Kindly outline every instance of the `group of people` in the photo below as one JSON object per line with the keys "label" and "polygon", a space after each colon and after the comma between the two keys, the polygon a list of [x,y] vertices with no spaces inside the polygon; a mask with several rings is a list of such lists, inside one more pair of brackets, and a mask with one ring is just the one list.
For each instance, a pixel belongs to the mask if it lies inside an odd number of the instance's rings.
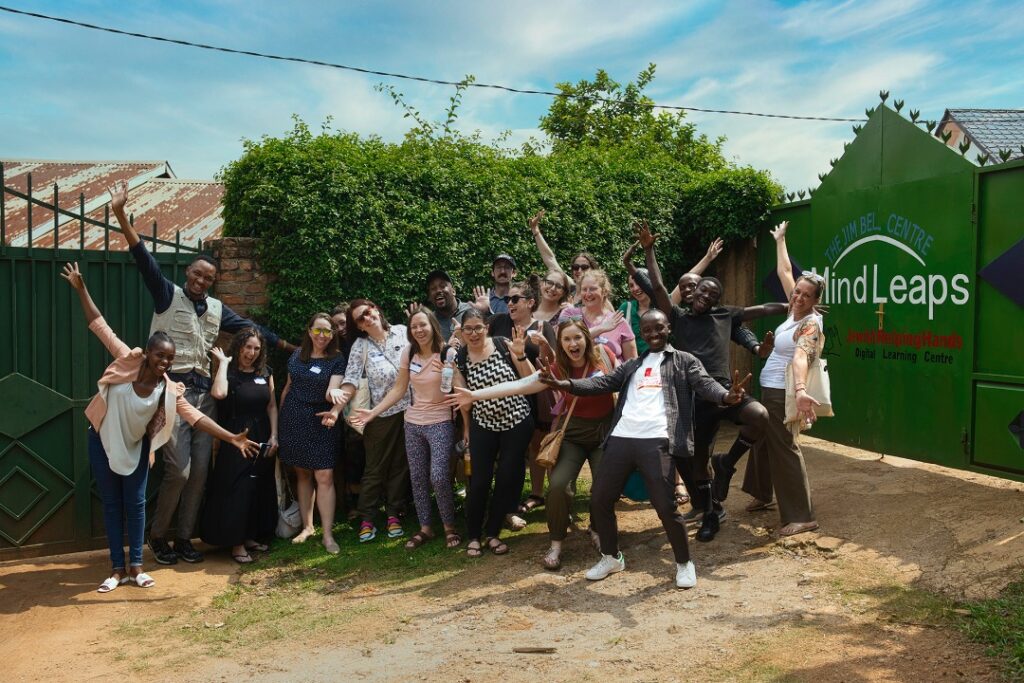
{"label": "group of people", "polygon": [[[217,263],[202,255],[187,268],[184,287],[167,280],[126,218],[127,188],[123,183],[111,189],[111,204],[155,307],[146,349],[132,349],[118,339],[96,308],[76,264],[68,264],[63,275],[78,293],[90,327],[114,357],[88,410],[90,462],[103,502],[112,569],[99,592],[130,582],[146,588],[155,583],[142,569],[147,475],[159,452],[164,467],[148,541],[157,563],[202,562],[203,556],[191,543],[198,523],[202,541],[229,549],[237,563],[250,563],[273,536],[279,518],[275,470],[293,471],[301,524],[292,542],[301,544],[316,534],[314,511],[318,513],[325,552],[340,552],[333,532],[339,500],[358,524],[358,542],[401,537],[410,499],[420,527],[404,544],[410,552],[437,538],[434,507],[440,518],[445,545],[473,557],[510,552],[501,531],[525,526],[522,516],[538,507],[545,509],[551,544],[540,561],[550,571],[561,568],[563,542],[575,522],[572,503],[583,464],[591,468],[590,535],[601,556],[585,577],[596,581],[625,568],[618,546],[615,504],[637,473],[668,535],[677,565],[675,584],[682,589],[696,584],[696,574],[688,549],[687,524],[699,524],[696,539],[711,542],[719,530],[732,475],[749,450],[742,489],[752,496],[751,512],[778,503],[782,536],[817,529],[804,462],[794,435],[815,419],[815,400],[806,394],[806,377],[822,346],[821,277],[805,274],[795,279],[785,245],[786,223],[775,228],[779,276],[789,302],[742,308],[721,305],[723,283],[702,273],[723,247],[718,239],[669,293],[655,255],[656,234],[638,223],[636,243],[623,255],[632,298],[615,308],[611,283],[595,257],[581,251],[564,271],[541,234],[542,210],[528,222],[547,270],[519,281],[514,257],[501,253],[493,260],[491,288],[476,287],[471,301],[460,301],[449,273],[435,269],[425,279],[426,304],[409,306],[404,324],[390,323],[374,301],[361,297],[311,315],[298,347],[237,314],[208,293],[217,276]],[[730,341],[766,360],[761,376],[762,401],[747,394],[748,382],[729,368]],[[285,384],[278,399],[266,356],[271,345],[289,351]],[[739,434],[726,452],[711,455],[721,420],[738,424]],[[772,314],[786,319],[760,342],[743,323]],[[466,478],[464,521],[456,517],[457,479]],[[234,334],[226,350],[215,346],[222,331]],[[645,267],[633,265],[635,251],[643,250]],[[531,490],[521,502],[528,470]],[[122,544],[127,525],[128,562]],[[213,459],[213,438],[222,441]]]}

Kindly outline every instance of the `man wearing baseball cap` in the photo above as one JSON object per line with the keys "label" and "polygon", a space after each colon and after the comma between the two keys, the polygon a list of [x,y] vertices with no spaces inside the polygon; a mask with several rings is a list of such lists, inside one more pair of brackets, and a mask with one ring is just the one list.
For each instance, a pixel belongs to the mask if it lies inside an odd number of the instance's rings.
{"label": "man wearing baseball cap", "polygon": [[508,294],[511,283],[516,274],[516,262],[512,256],[502,253],[495,257],[492,266],[492,276],[494,284],[489,293],[490,312],[494,314],[508,313]]}
{"label": "man wearing baseball cap", "polygon": [[474,307],[471,303],[458,301],[451,277],[445,270],[434,270],[426,276],[425,283],[428,304],[432,307],[440,325],[442,334],[446,341],[451,337],[454,327],[461,324],[462,318],[466,311]]}

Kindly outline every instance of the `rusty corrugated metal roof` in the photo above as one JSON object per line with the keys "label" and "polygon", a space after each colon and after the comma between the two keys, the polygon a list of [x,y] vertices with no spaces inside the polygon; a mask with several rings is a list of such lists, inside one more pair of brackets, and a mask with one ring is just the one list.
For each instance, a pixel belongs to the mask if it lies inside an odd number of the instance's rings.
{"label": "rusty corrugated metal roof", "polygon": [[[80,193],[85,195],[86,216],[102,222],[109,197],[105,188],[122,179],[130,185],[129,210],[141,235],[151,237],[153,222],[157,222],[159,239],[174,243],[180,230],[181,244],[194,248],[200,239],[204,241],[219,236],[222,228],[221,201],[224,190],[223,185],[212,181],[177,179],[167,162],[71,162],[4,160],[4,185],[23,193],[27,188],[27,173],[32,173],[33,196],[49,203],[53,202],[53,184],[58,184],[60,207],[78,214]],[[28,238],[26,200],[5,194],[6,239],[10,246],[27,246]],[[32,215],[32,246],[46,248],[54,247],[54,223],[52,211],[34,205]],[[81,238],[79,221],[62,214],[59,218],[59,246],[63,248],[79,248]],[[84,249],[104,249],[105,228],[86,224],[84,232]],[[118,232],[110,232],[110,249],[123,249],[126,243]]]}

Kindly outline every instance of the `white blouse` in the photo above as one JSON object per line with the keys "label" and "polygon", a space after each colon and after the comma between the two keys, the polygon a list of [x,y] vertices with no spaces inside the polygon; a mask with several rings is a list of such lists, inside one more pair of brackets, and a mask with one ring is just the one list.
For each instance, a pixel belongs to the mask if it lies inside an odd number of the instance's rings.
{"label": "white blouse", "polygon": [[132,383],[110,384],[106,395],[107,411],[100,428],[99,435],[107,456],[111,470],[118,475],[126,476],[132,474],[138,468],[140,457],[148,458],[148,453],[141,453],[142,441],[146,434],[146,429],[160,405],[160,399],[164,389],[164,382],[160,381],[148,397],[139,397],[135,391]]}

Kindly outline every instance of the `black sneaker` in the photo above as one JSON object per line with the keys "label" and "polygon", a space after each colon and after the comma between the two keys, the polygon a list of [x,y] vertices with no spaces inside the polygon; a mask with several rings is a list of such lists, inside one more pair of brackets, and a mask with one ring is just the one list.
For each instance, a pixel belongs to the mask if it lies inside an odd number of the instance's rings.
{"label": "black sneaker", "polygon": [[149,540],[149,546],[153,553],[158,564],[167,565],[173,565],[177,563],[178,559],[178,555],[175,551],[164,539],[151,537]]}
{"label": "black sneaker", "polygon": [[176,539],[174,545],[174,549],[178,556],[183,560],[190,563],[198,563],[203,562],[204,556],[194,548],[189,540],[183,539]]}
{"label": "black sneaker", "polygon": [[713,493],[714,499],[721,502],[726,500],[729,490],[731,479],[736,470],[728,467],[724,461],[725,455],[718,454],[711,457],[711,462],[714,474],[713,487]]}
{"label": "black sneaker", "polygon": [[709,542],[713,540],[720,529],[720,522],[718,514],[705,514],[702,521],[701,526],[695,538],[701,542]]}

